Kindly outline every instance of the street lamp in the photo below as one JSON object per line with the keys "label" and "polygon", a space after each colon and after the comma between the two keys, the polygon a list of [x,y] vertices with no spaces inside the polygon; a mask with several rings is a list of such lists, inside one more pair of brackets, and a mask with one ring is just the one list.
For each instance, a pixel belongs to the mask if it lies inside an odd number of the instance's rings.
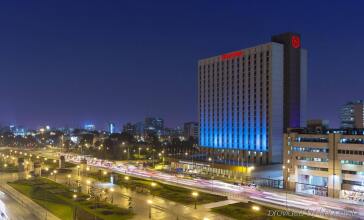
{"label": "street lamp", "polygon": [[77,167],[78,176],[80,176],[80,166],[78,164]]}
{"label": "street lamp", "polygon": [[199,194],[197,193],[199,192],[192,192],[192,196],[194,197],[195,203],[194,208],[197,209],[197,198]]}
{"label": "street lamp", "polygon": [[54,170],[54,175],[55,173],[54,177],[55,175],[55,182],[56,180],[56,176],[58,171],[56,170]]}
{"label": "street lamp", "polygon": [[113,204],[113,192],[115,191],[114,188],[110,188],[111,196],[111,204]]}
{"label": "street lamp", "polygon": [[149,218],[150,220],[152,216],[151,209],[153,201],[151,200],[147,200],[147,204],[149,205]]}
{"label": "street lamp", "polygon": [[90,194],[90,187],[91,181],[89,180],[86,181],[87,187],[87,193]]}
{"label": "street lamp", "polygon": [[124,179],[127,181],[130,179],[129,176],[125,176]]}
{"label": "street lamp", "polygon": [[[154,182],[151,183],[152,188],[156,187],[158,185]],[[154,189],[152,189],[152,195],[154,198]]]}
{"label": "street lamp", "polygon": [[70,183],[71,175],[69,174],[67,175],[68,181],[68,185],[70,185]]}

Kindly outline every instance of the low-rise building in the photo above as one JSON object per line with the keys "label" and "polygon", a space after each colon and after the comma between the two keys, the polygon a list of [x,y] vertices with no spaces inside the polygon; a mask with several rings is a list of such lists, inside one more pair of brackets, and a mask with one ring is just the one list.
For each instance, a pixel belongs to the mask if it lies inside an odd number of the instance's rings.
{"label": "low-rise building", "polygon": [[301,193],[311,194],[323,196],[361,201],[364,201],[364,129],[349,130],[335,129],[318,130],[300,129],[289,129],[284,136],[284,152],[283,175],[286,188]]}

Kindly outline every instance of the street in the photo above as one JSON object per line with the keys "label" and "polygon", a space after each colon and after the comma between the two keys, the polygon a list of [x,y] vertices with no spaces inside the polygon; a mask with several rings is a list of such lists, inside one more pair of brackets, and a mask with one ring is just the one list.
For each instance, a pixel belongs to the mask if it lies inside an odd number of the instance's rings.
{"label": "street", "polygon": [[[238,186],[220,181],[216,180],[206,180],[197,178],[193,179],[186,179],[161,172],[143,169],[123,163],[114,164],[109,161],[86,157],[89,166],[98,167],[133,176],[158,180],[164,183],[179,185],[189,188],[197,188],[209,192],[227,196],[230,198],[241,201],[246,201],[248,200],[265,204],[270,204],[276,207],[305,210],[305,213],[332,219],[364,219],[364,209],[362,204],[358,204],[347,201],[323,197],[317,198],[317,197],[297,195],[288,193],[263,191],[247,186]],[[82,156],[69,154],[65,154],[67,162],[79,163]]]}
{"label": "street", "polygon": [[[24,207],[5,193],[3,192],[1,188],[0,189],[0,220],[35,220],[39,219],[37,218],[32,214],[31,210],[29,210]],[[17,179],[17,173],[13,174],[1,173],[0,176],[0,185],[4,184],[7,181],[9,181]]]}

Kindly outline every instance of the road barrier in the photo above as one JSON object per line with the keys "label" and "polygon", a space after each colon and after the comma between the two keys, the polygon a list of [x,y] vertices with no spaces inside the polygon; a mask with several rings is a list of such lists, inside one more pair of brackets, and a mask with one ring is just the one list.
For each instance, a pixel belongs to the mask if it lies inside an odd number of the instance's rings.
{"label": "road barrier", "polygon": [[57,217],[42,207],[26,196],[16,190],[7,184],[1,184],[0,187],[3,191],[11,197],[21,205],[28,210],[31,210],[33,215],[37,217],[40,220],[61,220],[61,219]]}

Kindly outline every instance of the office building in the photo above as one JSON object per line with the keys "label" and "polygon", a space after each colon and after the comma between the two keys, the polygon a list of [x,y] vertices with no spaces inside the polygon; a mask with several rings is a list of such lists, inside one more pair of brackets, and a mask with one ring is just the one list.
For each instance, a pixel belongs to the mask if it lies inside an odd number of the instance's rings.
{"label": "office building", "polygon": [[84,127],[85,130],[92,131],[96,130],[96,126],[93,124],[85,124]]}
{"label": "office building", "polygon": [[344,128],[363,128],[364,126],[364,122],[363,118],[364,113],[363,108],[364,110],[364,104],[363,100],[356,100],[358,101],[354,101],[346,103],[341,109],[340,113],[341,127]]}
{"label": "office building", "polygon": [[131,135],[135,135],[136,133],[136,125],[133,124],[129,122],[127,123],[123,126],[123,132],[126,133],[130,134]]}
{"label": "office building", "polygon": [[197,122],[186,122],[188,123],[184,123],[184,138],[187,140],[191,138],[191,137],[195,139],[199,138],[198,137],[199,127]]}
{"label": "office building", "polygon": [[142,120],[141,122],[137,122],[134,126],[135,132],[136,135],[140,137],[143,136],[144,136],[145,126],[144,122]]}
{"label": "office building", "polygon": [[286,187],[291,190],[302,193],[346,199],[350,199],[358,201],[364,201],[364,129],[334,129],[322,130],[319,134],[317,130],[303,129],[290,129],[284,136],[284,155],[283,176]]}
{"label": "office building", "polygon": [[115,123],[109,123],[108,126],[108,132],[111,134],[116,133],[116,128]]}
{"label": "office building", "polygon": [[199,134],[199,144],[204,150],[209,158],[213,157],[216,162],[232,165],[263,164],[282,162],[283,147],[283,133],[287,128],[304,126],[305,120],[306,95],[307,51],[301,48],[301,39],[299,34],[291,33],[285,33],[271,37],[271,42],[199,60],[198,65],[198,100],[200,129]]}
{"label": "office building", "polygon": [[163,135],[164,127],[164,121],[162,118],[152,117],[146,117],[144,123],[144,130],[146,134],[154,134],[159,135],[157,136]]}

